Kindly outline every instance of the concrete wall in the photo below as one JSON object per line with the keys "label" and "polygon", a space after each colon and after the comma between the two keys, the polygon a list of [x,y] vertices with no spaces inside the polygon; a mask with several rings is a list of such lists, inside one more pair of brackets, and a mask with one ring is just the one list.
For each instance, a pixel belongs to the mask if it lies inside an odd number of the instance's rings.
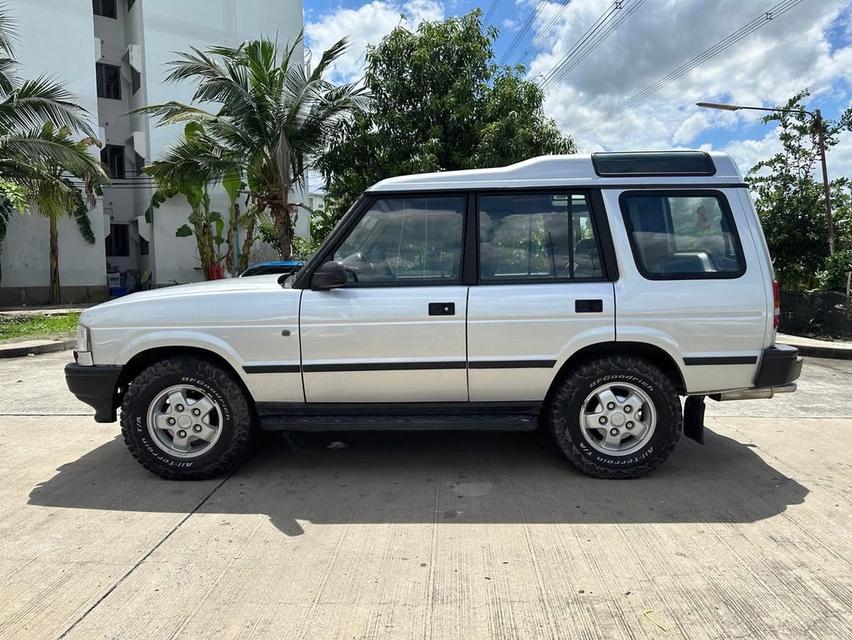
{"label": "concrete wall", "polygon": [[[21,36],[16,45],[16,57],[21,63],[19,74],[25,78],[33,78],[44,73],[59,78],[92,115],[91,122],[93,128],[98,131],[95,67],[96,54],[91,0],[16,0],[5,7],[15,22]],[[21,216],[13,220],[0,254],[2,265],[2,279],[0,283],[0,297],[5,301],[20,301],[21,288],[47,287],[49,283],[49,249],[48,226],[46,219],[34,212],[29,216]],[[64,288],[74,287],[76,292],[84,292],[88,286],[93,292],[106,284],[103,235],[104,226],[102,207],[100,203],[89,215],[96,238],[94,246],[85,242],[72,219],[63,219],[60,224],[60,278]],[[53,19],[45,21],[45,15],[51,15]]]}

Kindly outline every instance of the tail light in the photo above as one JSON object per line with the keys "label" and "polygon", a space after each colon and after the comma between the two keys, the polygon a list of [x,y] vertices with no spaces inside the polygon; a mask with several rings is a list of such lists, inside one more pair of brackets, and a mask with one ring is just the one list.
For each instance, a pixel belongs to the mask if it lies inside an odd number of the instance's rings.
{"label": "tail light", "polygon": [[780,311],[781,307],[780,302],[780,288],[779,284],[777,280],[773,280],[773,292],[774,314],[774,328],[777,330],[780,326]]}

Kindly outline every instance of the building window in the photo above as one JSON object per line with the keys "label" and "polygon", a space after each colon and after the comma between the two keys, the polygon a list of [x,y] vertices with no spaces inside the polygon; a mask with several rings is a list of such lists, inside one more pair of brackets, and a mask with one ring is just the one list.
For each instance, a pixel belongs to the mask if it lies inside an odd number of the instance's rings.
{"label": "building window", "polygon": [[149,255],[149,242],[144,238],[140,235],[139,239],[140,255],[145,256]]}
{"label": "building window", "polygon": [[93,8],[93,14],[100,16],[115,19],[117,19],[117,5],[116,0],[92,0]]}
{"label": "building window", "polygon": [[129,0],[127,1],[127,5],[128,13],[135,3],[135,0]]}
{"label": "building window", "polygon": [[136,94],[141,87],[141,74],[137,71],[131,67],[131,80],[132,94]]}
{"label": "building window", "polygon": [[106,257],[129,257],[129,233],[127,224],[110,224],[110,234],[105,240]]}
{"label": "building window", "polygon": [[121,71],[119,66],[102,63],[96,63],[97,95],[100,98],[121,100]]}
{"label": "building window", "polygon": [[101,160],[105,167],[110,178],[115,179],[125,179],[125,168],[124,147],[119,145],[111,145],[107,144],[101,151]]}

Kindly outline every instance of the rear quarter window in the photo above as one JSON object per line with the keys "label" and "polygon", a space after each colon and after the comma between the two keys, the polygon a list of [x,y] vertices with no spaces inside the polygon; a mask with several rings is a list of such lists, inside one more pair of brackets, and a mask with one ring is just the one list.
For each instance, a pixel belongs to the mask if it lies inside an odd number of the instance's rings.
{"label": "rear quarter window", "polygon": [[637,267],[644,277],[658,280],[736,278],[745,272],[745,261],[732,214],[725,196],[719,191],[635,191],[623,193],[620,198],[620,207]]}

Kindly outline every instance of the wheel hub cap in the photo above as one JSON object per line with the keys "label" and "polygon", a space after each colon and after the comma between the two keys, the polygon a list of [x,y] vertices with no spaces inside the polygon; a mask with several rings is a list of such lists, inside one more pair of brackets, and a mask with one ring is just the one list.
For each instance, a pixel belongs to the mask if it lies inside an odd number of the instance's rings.
{"label": "wheel hub cap", "polygon": [[169,387],[160,392],[150,403],[147,418],[148,431],[155,445],[169,455],[181,458],[193,458],[202,455],[211,449],[219,439],[223,423],[223,415],[220,405],[205,392],[193,385],[180,384]]}
{"label": "wheel hub cap", "polygon": [[656,412],[650,397],[645,391],[630,383],[616,382],[602,385],[593,390],[584,401],[580,411],[580,424],[583,437],[592,448],[602,453],[613,456],[624,456],[629,455],[643,448],[652,437],[656,424]]}

